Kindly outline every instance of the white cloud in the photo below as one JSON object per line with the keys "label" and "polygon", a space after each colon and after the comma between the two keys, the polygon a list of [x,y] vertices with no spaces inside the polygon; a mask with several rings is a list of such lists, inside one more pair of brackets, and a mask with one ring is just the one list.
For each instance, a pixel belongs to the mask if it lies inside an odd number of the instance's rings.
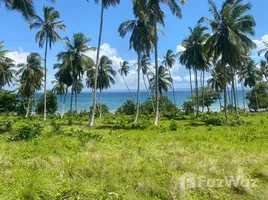
{"label": "white cloud", "polygon": [[175,83],[176,82],[181,82],[182,80],[183,79],[179,76],[172,76],[172,77]]}
{"label": "white cloud", "polygon": [[186,49],[182,46],[180,45],[179,44],[176,48],[177,53],[184,51]]}
{"label": "white cloud", "polygon": [[11,52],[8,52],[6,55],[7,57],[14,60],[16,65],[22,63],[26,63],[27,56],[31,53],[27,52],[19,51],[21,52],[15,51]]}

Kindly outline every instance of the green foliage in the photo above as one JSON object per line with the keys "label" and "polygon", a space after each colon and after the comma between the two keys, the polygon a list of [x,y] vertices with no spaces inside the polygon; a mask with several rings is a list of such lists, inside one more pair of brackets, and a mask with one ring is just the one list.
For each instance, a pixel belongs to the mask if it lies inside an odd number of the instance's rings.
{"label": "green foliage", "polygon": [[249,100],[249,104],[248,105],[251,110],[257,111],[256,95],[257,93],[257,98],[259,109],[268,109],[268,83],[266,82],[261,82],[257,84],[250,92],[246,94],[246,99]]}
{"label": "green foliage", "polygon": [[127,99],[122,106],[117,109],[116,113],[118,114],[133,115],[135,114],[136,109],[136,105],[134,101],[130,99]]}
{"label": "green foliage", "polygon": [[[46,95],[47,95],[46,99],[47,111],[48,114],[55,114],[55,112],[56,112],[58,108],[57,95],[51,91],[47,91]],[[43,114],[44,110],[44,93],[38,101],[36,108],[36,112],[40,114]]]}
{"label": "green foliage", "polygon": [[193,111],[194,113],[193,105],[192,101],[185,101],[187,102],[183,102],[182,108],[185,112],[186,115],[190,115]]}
{"label": "green foliage", "polygon": [[[105,115],[110,113],[109,108],[106,104],[102,104],[101,111],[102,111],[102,115]],[[99,117],[100,113],[100,104],[98,104],[96,105],[96,109],[95,116],[98,117]],[[93,106],[91,106],[90,109],[90,114],[91,114],[93,110]]]}
{"label": "green foliage", "polygon": [[169,129],[172,131],[176,131],[177,129],[177,125],[176,121],[172,120],[170,122]]}
{"label": "green foliage", "polygon": [[35,124],[22,125],[22,126],[18,128],[15,135],[13,136],[8,137],[7,140],[8,141],[12,142],[13,141],[26,141],[34,139],[40,136],[42,132],[43,128],[39,123],[35,123]]}
{"label": "green foliage", "polygon": [[0,90],[0,113],[5,113],[16,112],[17,110],[17,108],[19,101],[17,98],[17,95],[9,91],[4,90]]}

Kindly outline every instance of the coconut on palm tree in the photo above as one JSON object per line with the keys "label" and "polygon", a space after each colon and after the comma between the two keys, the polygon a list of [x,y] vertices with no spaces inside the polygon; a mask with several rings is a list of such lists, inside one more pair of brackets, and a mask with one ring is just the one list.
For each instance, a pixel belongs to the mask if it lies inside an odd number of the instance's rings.
{"label": "coconut on palm tree", "polygon": [[[190,32],[190,36],[189,36],[182,41],[182,45],[185,49],[184,51],[180,52],[180,60],[181,64],[185,65],[189,70],[193,69],[195,77],[195,84],[196,100],[197,98],[196,105],[196,117],[198,117],[199,113],[199,103],[198,84],[198,80],[197,71],[199,70],[203,70],[208,68],[208,58],[204,48],[205,43],[209,36],[209,34],[204,32],[208,29],[206,27],[198,25],[194,29],[190,28],[189,27]],[[191,77],[191,73],[188,75]],[[191,83],[191,78],[190,80]]]}
{"label": "coconut on palm tree", "polygon": [[119,28],[118,31],[119,32],[121,37],[125,37],[125,35],[129,32],[131,32],[131,35],[129,41],[130,50],[132,47],[137,54],[138,58],[138,66],[137,73],[138,71],[137,86],[137,93],[136,110],[136,114],[135,118],[134,123],[138,123],[139,112],[140,106],[140,82],[141,62],[142,54],[149,54],[149,53],[152,48],[152,41],[154,37],[153,34],[153,25],[150,20],[148,16],[147,17],[148,8],[146,0],[143,0],[139,1],[133,1],[133,12],[135,19],[131,20],[127,20],[122,23]]}
{"label": "coconut on palm tree", "polygon": [[213,19],[204,18],[206,17],[201,18],[199,22],[207,22],[211,26],[213,33],[209,38],[206,44],[206,49],[209,55],[213,55],[214,62],[221,58],[223,67],[224,79],[223,83],[224,99],[224,106],[226,123],[230,124],[228,116],[227,105],[227,94],[226,90],[227,82],[226,70],[227,66],[234,67],[240,62],[241,58],[246,57],[249,51],[257,45],[247,36],[250,35],[254,35],[254,31],[255,21],[252,15],[246,13],[252,8],[250,3],[243,4],[241,0],[228,0],[224,1],[220,11],[217,10],[217,7],[213,1],[209,0],[210,9],[209,10],[213,15]]}
{"label": "coconut on palm tree", "polygon": [[47,54],[48,48],[52,49],[52,45],[61,40],[60,36],[57,32],[57,30],[63,30],[63,32],[66,28],[66,26],[64,25],[62,20],[58,20],[60,19],[60,13],[57,11],[52,7],[44,6],[43,9],[43,20],[40,16],[35,16],[34,20],[30,25],[30,29],[39,29],[38,33],[36,35],[36,42],[39,42],[39,47],[42,48],[45,46],[44,70],[44,120],[46,120],[46,91],[47,71]]}
{"label": "coconut on palm tree", "polygon": [[27,56],[26,64],[18,64],[19,69],[17,73],[19,76],[20,85],[18,89],[20,94],[23,98],[27,100],[27,108],[26,117],[28,117],[29,112],[30,108],[30,104],[31,98],[33,98],[36,92],[37,91],[41,90],[42,86],[43,76],[43,69],[42,65],[43,61],[42,57],[39,54],[35,53],[31,53],[31,54]]}
{"label": "coconut on palm tree", "polygon": [[[97,67],[99,65],[100,49],[102,37],[103,21],[104,13],[104,9],[108,9],[109,7],[118,5],[120,2],[120,0],[101,0],[101,6],[100,23],[99,35],[97,51],[96,61],[95,63]],[[94,122],[96,109],[97,98],[96,94],[97,90],[97,86],[98,70],[95,70],[94,86],[93,93],[93,107],[91,119],[89,123],[89,126],[92,127],[94,126]],[[94,3],[98,3],[100,1],[98,0],[93,0],[96,2]],[[86,1],[91,1],[89,0],[88,0]]]}

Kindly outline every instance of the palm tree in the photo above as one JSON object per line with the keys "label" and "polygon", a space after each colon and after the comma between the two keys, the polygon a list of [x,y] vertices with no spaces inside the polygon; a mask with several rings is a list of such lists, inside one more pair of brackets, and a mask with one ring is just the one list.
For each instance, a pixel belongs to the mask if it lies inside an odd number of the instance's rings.
{"label": "palm tree", "polygon": [[[207,29],[206,27],[198,25],[193,29],[189,27],[190,32],[190,36],[189,36],[182,41],[182,45],[185,49],[184,51],[180,53],[180,62],[188,68],[190,74],[190,69],[194,69],[195,79],[195,84],[196,100],[197,98],[196,105],[196,117],[198,117],[199,113],[199,101],[198,86],[198,82],[197,71],[200,70],[208,69],[208,60],[207,55],[205,52],[204,47],[205,43],[209,36],[209,34],[205,33],[204,33]],[[191,78],[191,73],[190,76]]]}
{"label": "palm tree", "polygon": [[88,52],[88,51],[92,51],[96,49],[92,47],[87,46],[89,41],[90,43],[91,39],[86,37],[84,34],[80,33],[76,33],[72,35],[74,36],[73,37],[71,41],[67,36],[64,40],[65,46],[66,51],[60,52],[57,56],[58,61],[62,61],[62,66],[61,68],[66,70],[67,71],[65,72],[70,74],[66,77],[71,77],[72,81],[71,97],[70,110],[72,113],[73,100],[74,90],[74,86],[82,77],[84,73],[87,68],[94,65],[94,64],[93,60],[89,57],[84,54]]}
{"label": "palm tree", "polygon": [[[34,5],[34,2],[31,0],[0,0],[0,7],[2,2],[8,10],[17,11],[21,13],[24,19],[29,20],[29,21],[35,18],[36,16]],[[50,0],[54,3],[56,1],[54,0]]]}
{"label": "palm tree", "polygon": [[98,68],[99,71],[98,76],[98,88],[100,91],[100,99],[99,103],[100,107],[99,108],[100,114],[99,118],[102,118],[102,93],[103,89],[111,88],[111,84],[115,85],[115,81],[114,79],[116,75],[116,72],[113,68],[113,62],[107,56],[103,56],[100,58],[100,62]]}
{"label": "palm tree", "polygon": [[155,113],[155,107],[152,94],[153,94],[152,89],[150,92],[149,90],[146,83],[145,79],[145,75],[147,76],[147,80],[149,84],[150,82],[149,74],[151,73],[150,66],[151,64],[150,59],[147,55],[143,55],[141,61],[141,68],[143,76],[143,81],[148,94],[151,100],[153,109]]}
{"label": "palm tree", "polygon": [[267,61],[263,60],[261,60],[260,63],[260,69],[263,76],[266,80],[268,83],[268,66]]}
{"label": "palm tree", "polygon": [[135,18],[134,20],[127,20],[122,23],[117,31],[121,34],[119,35],[124,38],[127,33],[127,32],[131,32],[130,40],[129,41],[130,45],[130,49],[134,49],[137,54],[138,58],[138,67],[137,72],[138,70],[137,89],[136,114],[134,122],[134,124],[138,123],[139,112],[140,106],[140,80],[141,62],[142,54],[149,54],[150,50],[152,49],[153,31],[153,27],[151,22],[148,16],[146,16],[148,8],[146,2],[146,0],[142,0],[138,1],[133,1],[133,11]]}
{"label": "palm tree", "polygon": [[36,91],[41,90],[42,86],[43,72],[43,67],[41,66],[43,61],[42,57],[39,54],[35,53],[31,53],[31,54],[27,56],[27,59],[26,64],[19,64],[18,66],[19,70],[18,70],[17,74],[20,75],[20,79],[19,93],[22,97],[27,99],[27,108],[26,117],[28,117],[30,106],[30,101],[31,99],[34,95]]}
{"label": "palm tree", "polygon": [[82,91],[84,87],[84,86],[81,79],[78,80],[74,83],[73,88],[75,95],[75,101],[76,109],[76,113],[78,113],[78,93],[79,95]]}
{"label": "palm tree", "polygon": [[[100,22],[100,26],[99,35],[97,51],[96,62],[96,66],[100,65],[99,64],[100,49],[102,36],[103,23],[104,9],[108,9],[110,6],[114,6],[114,7],[120,3],[120,0],[101,0],[101,9]],[[96,94],[97,90],[97,86],[98,70],[95,70],[94,87],[93,93],[94,91],[93,99],[93,110],[91,118],[89,125],[91,127],[95,126],[94,125],[94,121],[96,109],[97,98]],[[97,2],[98,4],[99,0],[94,0],[96,4]],[[86,0],[88,1],[90,0]]]}
{"label": "palm tree", "polygon": [[167,68],[161,65],[160,67],[159,65],[158,76],[157,78],[155,74],[154,73],[150,81],[150,89],[151,87],[154,91],[158,80],[159,88],[158,86],[158,91],[161,97],[163,96],[163,93],[167,93],[168,92],[168,88],[171,88],[172,86],[171,81],[172,83],[172,78],[170,77],[169,72]]}
{"label": "palm tree", "polygon": [[[173,15],[174,14],[176,17],[181,18],[182,18],[181,10],[179,6],[176,1],[176,0],[148,0],[148,5],[150,9],[150,12],[149,12],[152,23],[153,21],[154,29],[154,40],[153,38],[155,57],[155,76],[158,77],[158,67],[159,69],[158,62],[158,35],[157,33],[158,29],[157,24],[158,22],[163,25],[164,25],[164,22],[163,15],[161,15],[162,11],[160,7],[160,3],[167,4],[170,9]],[[156,80],[155,94],[156,102],[156,115],[154,125],[158,126],[159,116],[159,106],[158,91],[159,83],[158,85],[158,80]],[[187,2],[184,0],[178,0],[180,3],[184,4]]]}
{"label": "palm tree", "polygon": [[268,61],[268,42],[264,41],[263,42],[263,43],[266,47],[265,48],[260,50],[258,53],[259,56],[261,56],[261,54],[264,54],[265,59]]}
{"label": "palm tree", "polygon": [[60,13],[57,11],[52,7],[44,6],[43,9],[43,20],[41,17],[37,16],[35,17],[33,22],[30,25],[30,29],[32,30],[33,28],[38,29],[40,29],[37,34],[35,40],[36,38],[36,42],[39,42],[39,47],[42,48],[45,44],[45,49],[44,70],[44,75],[45,73],[44,82],[44,120],[46,120],[46,90],[47,70],[47,56],[48,46],[51,50],[52,44],[56,43],[58,41],[62,40],[58,33],[55,31],[60,30],[65,30],[66,26],[64,25],[62,20],[58,20],[60,19]]}
{"label": "palm tree", "polygon": [[233,67],[237,65],[242,57],[246,57],[247,53],[254,47],[257,45],[246,35],[254,35],[254,31],[253,29],[256,23],[252,15],[246,14],[252,7],[250,3],[242,4],[242,0],[225,0],[220,11],[217,10],[217,7],[213,1],[209,0],[210,9],[209,10],[213,15],[214,19],[209,19],[205,17],[201,18],[199,22],[208,22],[212,29],[213,33],[209,38],[206,44],[206,48],[208,52],[208,55],[213,55],[213,60],[216,61],[221,57],[222,62],[223,66],[224,76],[223,88],[224,92],[224,106],[226,123],[230,124],[228,116],[227,105],[227,95],[226,88],[227,84],[226,69],[227,65]]}
{"label": "palm tree", "polygon": [[217,70],[217,68],[216,68],[212,71],[211,76],[212,77],[207,80],[208,87],[209,86],[214,90],[217,92],[219,99],[220,107],[220,111],[222,107],[221,102],[221,95],[220,95],[223,89],[223,78],[224,80],[223,74],[222,72]]}
{"label": "palm tree", "polygon": [[52,88],[52,92],[55,93],[55,94],[60,96],[60,108],[61,116],[62,116],[64,111],[63,108],[64,105],[62,96],[65,95],[67,87],[64,83],[59,81],[60,80],[54,80],[53,82],[52,80],[52,84],[55,86]]}
{"label": "palm tree", "polygon": [[128,62],[126,61],[122,62],[124,63],[120,63],[120,67],[118,71],[118,72],[121,76],[123,79],[123,81],[127,88],[134,102],[135,102],[135,100],[126,82],[125,83],[125,78],[123,78],[129,74],[129,71],[130,67]]}
{"label": "palm tree", "polygon": [[0,89],[1,89],[6,85],[10,86],[14,78],[15,71],[14,69],[15,65],[13,60],[7,57],[6,58],[6,53],[8,53],[8,51],[6,50],[4,50],[3,42],[0,42]]}
{"label": "palm tree", "polygon": [[174,105],[176,105],[175,96],[175,92],[173,80],[171,73],[172,66],[173,67],[176,63],[176,54],[174,54],[172,50],[168,50],[165,56],[164,55],[164,59],[162,63],[167,69],[168,67],[169,72],[172,82],[171,81],[172,85],[173,93]]}

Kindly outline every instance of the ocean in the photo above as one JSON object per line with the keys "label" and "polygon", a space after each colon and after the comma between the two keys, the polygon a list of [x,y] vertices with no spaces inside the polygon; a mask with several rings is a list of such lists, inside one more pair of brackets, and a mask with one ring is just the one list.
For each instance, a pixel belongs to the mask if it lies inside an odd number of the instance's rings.
{"label": "ocean", "polygon": [[[102,95],[102,102],[108,106],[110,110],[110,112],[114,113],[127,99],[131,99],[129,92],[118,91],[116,92],[108,91],[110,92],[103,92]],[[80,111],[85,110],[89,110],[89,109],[92,105],[92,93],[90,92],[84,92],[78,95],[78,110]],[[192,94],[191,93],[190,91],[175,91],[176,102],[177,106],[181,109],[184,101],[191,101],[188,97]],[[243,95],[242,91],[238,91],[238,101],[239,107],[243,108]],[[215,112],[220,110],[220,106],[219,101],[217,101],[210,107],[210,111],[215,111]],[[71,94],[69,93],[67,96],[65,106],[65,111],[68,111],[70,107]],[[141,91],[140,95],[141,101],[142,102],[146,101],[148,97],[148,93],[145,91]],[[170,100],[173,102],[173,92],[169,91],[167,94]],[[39,93],[35,95],[37,100],[41,95],[41,93]],[[136,93],[132,91],[132,95],[136,98]],[[75,101],[73,101],[73,109],[75,109]],[[58,103],[60,103],[60,99],[58,96]],[[222,99],[222,103],[223,105],[223,101]],[[99,94],[96,95],[99,96]]]}

